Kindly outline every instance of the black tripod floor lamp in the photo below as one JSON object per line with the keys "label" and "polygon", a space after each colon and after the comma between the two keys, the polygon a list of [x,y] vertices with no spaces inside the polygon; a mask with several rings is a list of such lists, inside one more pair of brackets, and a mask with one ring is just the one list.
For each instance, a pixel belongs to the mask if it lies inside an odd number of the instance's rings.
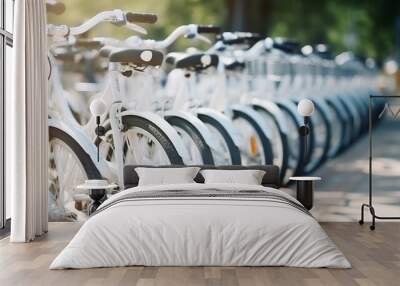
{"label": "black tripod floor lamp", "polygon": [[[308,143],[308,138],[311,131],[310,117],[314,111],[314,104],[311,100],[307,99],[301,99],[298,104],[298,112],[304,119],[304,123],[299,128],[299,134],[300,134],[304,149],[303,152],[303,162],[305,165],[308,157],[309,148]],[[308,210],[312,209],[313,205],[314,197],[314,183],[322,178],[318,177],[302,176],[295,176],[288,179],[292,180],[297,182],[297,187],[296,196],[297,200],[301,202]]]}
{"label": "black tripod floor lamp", "polygon": [[99,152],[101,140],[101,137],[105,135],[105,129],[104,127],[100,125],[100,117],[105,113],[107,108],[104,102],[100,99],[94,99],[90,105],[90,110],[92,114],[96,119],[96,126],[95,133],[97,137],[96,143],[97,151],[97,159],[98,163],[100,160],[100,156]]}
{"label": "black tripod floor lamp", "polygon": [[308,148],[308,138],[311,130],[310,129],[310,117],[314,112],[315,109],[314,104],[311,100],[307,99],[303,99],[299,101],[297,108],[300,115],[303,116],[304,120],[304,124],[299,128],[299,132],[301,136],[304,141],[304,151],[303,153],[304,159],[303,161],[305,164],[308,157],[309,146]]}
{"label": "black tripod floor lamp", "polygon": [[[96,127],[95,132],[96,136],[97,158],[97,162],[101,161],[100,160],[100,149],[101,139],[105,134],[105,128],[101,124],[101,116],[106,113],[107,108],[105,103],[100,99],[94,99],[90,105],[91,114],[95,117],[96,121]],[[109,188],[115,187],[111,184],[109,184],[105,181],[105,185],[94,188],[89,188],[89,195],[92,200],[88,208],[88,214],[90,215],[95,212],[100,205],[107,197],[106,189],[111,189]],[[105,180],[98,180],[88,180],[85,182],[92,181],[103,181]]]}
{"label": "black tripod floor lamp", "polygon": [[384,96],[386,95],[378,96],[370,95],[369,98],[369,200],[368,204],[364,203],[361,207],[361,219],[358,221],[361,226],[364,222],[364,209],[367,208],[369,209],[372,217],[372,223],[370,226],[370,230],[375,230],[375,219],[388,220],[399,220],[399,217],[378,216],[373,205],[373,199],[372,176],[372,169],[373,155],[372,148],[373,142],[372,131],[373,119],[372,121],[373,103],[374,99],[381,99],[379,100],[386,99],[395,98],[400,99],[400,96]]}

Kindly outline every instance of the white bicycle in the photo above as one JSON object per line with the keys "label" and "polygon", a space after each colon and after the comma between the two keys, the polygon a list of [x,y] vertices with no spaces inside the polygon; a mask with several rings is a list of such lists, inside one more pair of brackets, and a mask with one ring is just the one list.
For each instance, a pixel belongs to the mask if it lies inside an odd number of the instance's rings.
{"label": "white bicycle", "polygon": [[[54,100],[56,107],[49,120],[50,146],[50,166],[51,190],[55,197],[55,201],[69,209],[74,209],[78,200],[73,198],[74,194],[74,187],[88,178],[91,179],[104,177],[112,181],[118,180],[122,187],[122,167],[125,161],[132,160],[137,164],[183,164],[188,156],[182,140],[175,130],[162,118],[150,112],[139,112],[124,110],[121,104],[121,94],[118,86],[120,74],[127,74],[149,67],[157,67],[161,65],[164,56],[159,51],[147,49],[126,49],[114,52],[109,55],[109,63],[108,83],[104,92],[101,97],[106,106],[108,113],[102,116],[103,121],[107,117],[111,118],[116,161],[112,162],[97,157],[96,146],[93,141],[96,122],[93,116],[85,126],[79,125],[72,113],[60,84],[60,76],[51,53],[49,57],[52,68],[51,78]],[[102,21],[109,21],[120,25],[124,23],[140,31],[144,30],[131,22],[154,22],[156,16],[147,14],[124,13],[120,9],[101,13],[75,29],[64,26],[49,26],[49,33],[56,41],[53,47],[59,46],[65,43],[65,39],[83,33]]]}

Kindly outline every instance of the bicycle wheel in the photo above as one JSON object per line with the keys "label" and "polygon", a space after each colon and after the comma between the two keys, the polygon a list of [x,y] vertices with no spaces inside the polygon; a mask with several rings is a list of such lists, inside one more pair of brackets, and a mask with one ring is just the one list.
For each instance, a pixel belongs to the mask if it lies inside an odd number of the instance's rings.
{"label": "bicycle wheel", "polygon": [[[190,160],[190,165],[214,165],[214,161],[213,156],[211,150],[204,137],[201,131],[197,128],[196,128],[192,122],[199,118],[195,117],[190,121],[178,115],[166,115],[165,118],[168,123],[175,128],[180,136],[183,140],[189,152]],[[208,131],[208,129],[205,130]]]}
{"label": "bicycle wheel", "polygon": [[342,103],[338,98],[338,97],[334,95],[335,96],[329,96],[325,97],[325,99],[328,105],[334,110],[335,110],[337,116],[336,118],[340,123],[342,128],[342,132],[339,143],[340,147],[338,151],[337,151],[335,155],[339,154],[341,152],[348,146],[351,144],[352,136],[352,126],[351,119],[348,113]]}
{"label": "bicycle wheel", "polygon": [[167,165],[171,164],[176,165],[183,165],[184,163],[183,159],[179,154],[175,145],[178,142],[173,142],[159,126],[152,121],[138,115],[123,115],[121,119],[124,127],[122,132],[124,145],[124,164],[149,165]]}
{"label": "bicycle wheel", "polygon": [[289,151],[287,133],[287,124],[284,116],[278,107],[272,102],[266,101],[262,103],[252,103],[252,107],[265,119],[267,127],[271,132],[272,136],[273,152],[273,157],[274,159],[273,164],[279,166],[280,172],[281,184],[286,185],[289,181],[289,177],[294,174],[287,172],[290,152]]}
{"label": "bicycle wheel", "polygon": [[345,122],[340,111],[337,107],[328,100],[327,101],[325,97],[324,100],[330,113],[333,115],[331,120],[329,120],[330,127],[331,131],[330,143],[329,144],[330,147],[327,154],[327,158],[332,158],[336,156],[340,151],[344,142],[343,138],[345,137],[346,131]]}
{"label": "bicycle wheel", "polygon": [[232,109],[232,122],[240,132],[241,138],[241,142],[240,149],[242,157],[242,165],[267,165],[273,163],[273,155],[272,146],[270,138],[271,136],[267,133],[268,131],[263,124],[265,122],[261,116],[254,110],[246,106],[234,106]]}
{"label": "bicycle wheel", "polygon": [[212,151],[215,165],[241,165],[241,158],[240,151],[236,144],[234,140],[234,135],[231,133],[234,128],[228,118],[214,110],[206,109],[203,108],[196,110],[197,116],[207,127],[210,132],[215,143],[212,147]]}
{"label": "bicycle wheel", "polygon": [[[141,165],[171,165],[169,164],[183,165],[184,163],[182,158],[178,152],[174,142],[167,136],[162,128],[155,123],[139,115],[124,115],[121,117],[123,126],[122,132],[123,142],[123,156],[124,164]],[[115,149],[112,130],[110,122],[108,120],[102,125],[105,129],[105,136],[101,139],[95,138],[95,145],[99,144],[100,156],[109,162],[115,163]]]}
{"label": "bicycle wheel", "polygon": [[362,119],[361,119],[357,109],[354,104],[355,104],[352,99],[348,95],[348,93],[344,94],[342,94],[338,96],[339,99],[342,103],[351,119],[351,121],[350,119],[352,129],[351,132],[351,142],[353,142],[358,139],[359,135],[361,134],[362,126]]}
{"label": "bicycle wheel", "polygon": [[[57,221],[61,220],[74,221],[82,221],[88,218],[85,202],[76,199],[76,195],[75,187],[88,179],[101,179],[102,177],[99,171],[90,157],[73,137],[56,127],[50,126],[49,131],[49,221]],[[85,201],[88,202],[88,196]]]}
{"label": "bicycle wheel", "polygon": [[[308,158],[304,158],[304,152],[305,144],[300,134],[299,127],[303,124],[301,119],[297,112],[297,107],[292,101],[288,100],[278,100],[274,102],[278,105],[278,106],[282,112],[285,117],[287,123],[288,131],[287,130],[288,138],[288,151],[289,149],[288,170],[290,176],[297,175],[302,175],[304,172],[304,168]],[[308,150],[312,149],[312,139],[308,146]],[[309,154],[312,152],[306,152]]]}
{"label": "bicycle wheel", "polygon": [[368,130],[368,102],[366,102],[363,100],[363,96],[364,95],[353,92],[350,96],[354,102],[356,106],[358,112],[361,119],[361,131],[360,135],[364,133]]}

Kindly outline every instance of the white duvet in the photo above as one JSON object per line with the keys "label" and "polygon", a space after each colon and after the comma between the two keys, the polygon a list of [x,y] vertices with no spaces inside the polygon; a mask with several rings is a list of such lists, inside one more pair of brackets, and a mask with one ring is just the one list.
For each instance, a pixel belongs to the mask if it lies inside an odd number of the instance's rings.
{"label": "white duvet", "polygon": [[255,185],[210,184],[181,184],[175,185],[138,187],[126,190],[110,198],[100,206],[101,211],[87,221],[68,245],[51,264],[50,269],[108,267],[135,265],[157,266],[275,266],[350,268],[350,264],[313,217],[288,204],[254,198],[215,198],[211,197],[155,198],[136,200],[118,200],[135,192],[177,190],[191,190],[206,191],[213,188],[219,191],[260,190],[288,198],[294,202],[298,201],[279,190]]}

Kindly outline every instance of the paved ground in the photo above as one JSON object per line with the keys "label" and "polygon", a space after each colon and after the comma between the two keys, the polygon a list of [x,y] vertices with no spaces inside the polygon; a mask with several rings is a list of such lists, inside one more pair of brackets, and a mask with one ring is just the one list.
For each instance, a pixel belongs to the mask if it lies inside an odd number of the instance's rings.
{"label": "paved ground", "polygon": [[[319,176],[324,179],[316,184],[316,194],[315,207],[312,212],[319,221],[358,221],[360,217],[360,207],[363,202],[368,202],[368,166],[369,146],[368,137],[366,134],[350,148],[336,158],[327,162],[318,170],[313,175]],[[387,216],[400,216],[400,120],[385,120],[373,130],[373,171],[374,203],[378,215]],[[370,219],[369,213],[366,219]],[[294,189],[295,185],[290,188]]]}

